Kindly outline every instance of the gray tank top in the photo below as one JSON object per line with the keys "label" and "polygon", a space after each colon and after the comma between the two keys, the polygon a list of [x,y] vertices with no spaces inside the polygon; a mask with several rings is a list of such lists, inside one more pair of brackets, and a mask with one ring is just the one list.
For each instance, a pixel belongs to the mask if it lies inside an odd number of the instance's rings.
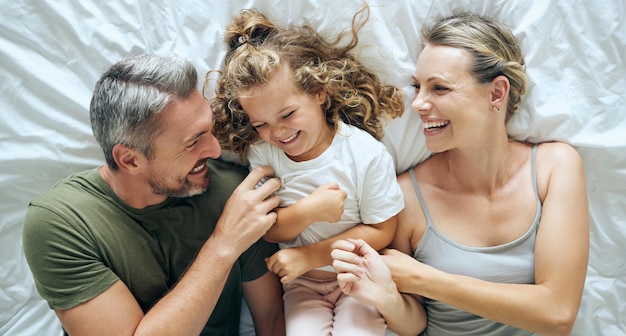
{"label": "gray tank top", "polygon": [[[427,220],[427,227],[421,240],[414,254],[414,258],[423,263],[449,273],[465,275],[493,282],[507,283],[534,284],[534,249],[536,234],[541,216],[542,205],[538,195],[535,168],[535,161],[536,145],[534,145],[531,154],[531,169],[533,188],[536,198],[537,208],[534,220],[527,232],[520,237],[508,243],[491,247],[471,247],[460,244],[446,237],[434,226],[419,188],[413,170],[409,171],[415,191]],[[445,303],[425,298],[425,305],[428,316],[427,326],[422,335],[433,336],[446,335],[497,335],[501,336],[534,335],[536,334],[489,320],[467,312]]]}

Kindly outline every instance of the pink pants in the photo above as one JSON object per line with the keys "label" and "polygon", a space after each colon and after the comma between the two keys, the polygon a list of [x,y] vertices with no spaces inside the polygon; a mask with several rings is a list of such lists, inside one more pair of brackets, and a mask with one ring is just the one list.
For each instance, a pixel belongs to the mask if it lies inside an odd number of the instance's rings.
{"label": "pink pants", "polygon": [[290,283],[283,285],[284,291],[284,304],[287,336],[303,336],[307,335],[316,336],[336,335],[355,336],[373,335],[380,336],[385,335],[386,325],[384,320],[375,308],[361,304],[351,297],[343,294],[340,289],[336,280],[320,280],[304,277],[300,277]]}

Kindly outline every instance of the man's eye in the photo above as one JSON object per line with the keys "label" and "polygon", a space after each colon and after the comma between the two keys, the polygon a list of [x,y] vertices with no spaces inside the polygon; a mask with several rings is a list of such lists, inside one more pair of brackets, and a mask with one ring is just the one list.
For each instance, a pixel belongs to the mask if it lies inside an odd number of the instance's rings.
{"label": "man's eye", "polygon": [[295,112],[296,111],[292,111],[282,116],[282,119],[287,119],[291,117]]}
{"label": "man's eye", "polygon": [[190,143],[187,147],[187,148],[191,148],[195,146],[198,142],[198,140],[193,141],[191,144]]}

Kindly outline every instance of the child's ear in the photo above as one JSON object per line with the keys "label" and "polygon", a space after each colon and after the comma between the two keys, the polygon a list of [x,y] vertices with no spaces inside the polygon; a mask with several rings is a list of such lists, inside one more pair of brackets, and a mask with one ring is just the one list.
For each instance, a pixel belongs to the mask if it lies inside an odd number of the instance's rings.
{"label": "child's ear", "polygon": [[318,102],[320,105],[324,103],[325,103],[326,99],[327,91],[322,87],[320,87],[317,92],[316,95]]}

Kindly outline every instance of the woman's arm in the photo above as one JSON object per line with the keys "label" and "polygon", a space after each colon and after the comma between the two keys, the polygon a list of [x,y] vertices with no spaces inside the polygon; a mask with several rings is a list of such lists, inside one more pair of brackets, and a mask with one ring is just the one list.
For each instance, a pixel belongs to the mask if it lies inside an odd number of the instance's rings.
{"label": "woman's arm", "polygon": [[391,278],[391,273],[378,253],[364,241],[348,239],[336,241],[332,245],[333,266],[338,272],[337,279],[341,289],[346,295],[350,295],[363,304],[375,307],[385,320],[390,329],[400,335],[416,335],[425,329],[426,323],[426,315],[425,310],[418,297],[408,294],[400,293]]}
{"label": "woman's arm", "polygon": [[469,277],[445,273],[418,262],[397,251],[387,251],[383,257],[389,268],[400,291],[413,293],[444,302],[489,319],[546,335],[570,335],[580,304],[588,262],[589,239],[587,193],[583,165],[579,155],[572,147],[561,143],[548,143],[540,145],[537,153],[539,190],[544,194],[542,215],[537,235],[535,249],[535,285],[494,283]]}

